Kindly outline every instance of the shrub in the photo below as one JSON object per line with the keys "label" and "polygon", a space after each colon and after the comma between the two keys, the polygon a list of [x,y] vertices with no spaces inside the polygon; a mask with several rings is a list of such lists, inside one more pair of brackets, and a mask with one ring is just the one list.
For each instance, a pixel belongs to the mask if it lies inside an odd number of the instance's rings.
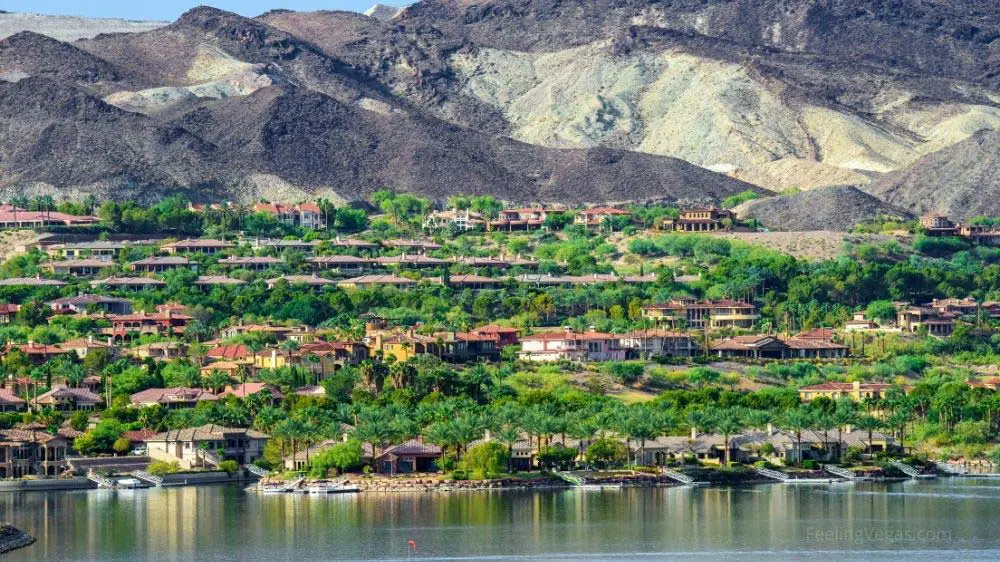
{"label": "shrub", "polygon": [[579,452],[574,448],[568,448],[561,445],[552,446],[542,447],[539,452],[537,459],[540,465],[544,467],[556,467],[561,469],[566,468],[573,464]]}
{"label": "shrub", "polygon": [[815,470],[819,469],[819,463],[814,460],[805,460],[801,463],[803,468],[809,470]]}
{"label": "shrub", "polygon": [[468,475],[466,471],[461,469],[457,469],[451,472],[451,480],[468,480]]}
{"label": "shrub", "polygon": [[231,475],[235,473],[240,470],[238,463],[234,460],[223,460],[218,466],[219,470],[224,471]]}
{"label": "shrub", "polygon": [[179,462],[175,461],[171,462],[161,461],[152,461],[146,471],[153,475],[162,477],[169,474],[173,474],[179,472],[180,470]]}
{"label": "shrub", "polygon": [[317,478],[323,478],[334,468],[340,473],[362,467],[362,447],[359,441],[353,440],[346,443],[336,444],[314,455],[310,460],[310,476]]}
{"label": "shrub", "polygon": [[471,447],[466,453],[461,463],[463,469],[474,475],[476,479],[486,479],[494,475],[506,472],[509,465],[509,455],[506,447],[502,444],[494,441],[490,441]]}
{"label": "shrub", "polygon": [[616,361],[608,363],[605,367],[606,372],[625,384],[630,384],[634,383],[641,378],[644,372],[644,365],[640,362],[620,362]]}
{"label": "shrub", "polygon": [[131,441],[126,438],[122,437],[116,440],[113,444],[113,448],[115,452],[120,454],[124,454],[130,451],[131,447]]}
{"label": "shrub", "polygon": [[609,439],[598,439],[587,449],[586,456],[587,461],[599,467],[604,468],[613,465],[619,465],[625,462],[627,458],[627,452],[624,444],[620,442]]}

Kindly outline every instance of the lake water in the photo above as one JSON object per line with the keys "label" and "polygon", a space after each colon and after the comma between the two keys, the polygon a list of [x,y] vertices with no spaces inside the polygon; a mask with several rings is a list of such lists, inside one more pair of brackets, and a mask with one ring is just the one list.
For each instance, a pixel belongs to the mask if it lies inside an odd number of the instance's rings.
{"label": "lake water", "polygon": [[323,559],[552,560],[657,559],[662,558],[867,560],[881,558],[932,560],[1000,559],[1000,480],[950,479],[882,484],[785,485],[653,489],[478,492],[423,494],[366,494],[347,496],[256,495],[228,485],[139,490],[0,494],[0,520],[9,521],[40,538],[37,544],[6,556],[3,560],[318,560]]}

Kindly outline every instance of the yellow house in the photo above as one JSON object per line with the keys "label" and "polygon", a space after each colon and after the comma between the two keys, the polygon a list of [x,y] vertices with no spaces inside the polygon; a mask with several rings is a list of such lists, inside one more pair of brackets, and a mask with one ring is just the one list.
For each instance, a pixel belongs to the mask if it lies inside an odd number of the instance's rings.
{"label": "yellow house", "polygon": [[799,394],[802,401],[808,402],[821,397],[829,398],[835,400],[846,397],[857,403],[869,398],[878,399],[883,398],[892,385],[887,383],[864,383],[857,381],[851,383],[829,382],[799,388]]}

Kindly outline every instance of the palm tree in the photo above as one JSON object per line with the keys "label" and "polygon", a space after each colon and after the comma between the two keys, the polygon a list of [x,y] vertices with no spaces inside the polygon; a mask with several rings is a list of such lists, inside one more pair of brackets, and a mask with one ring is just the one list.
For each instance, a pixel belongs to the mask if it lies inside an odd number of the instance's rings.
{"label": "palm tree", "polygon": [[286,355],[286,366],[291,367],[292,365],[292,357],[295,352],[297,352],[300,346],[298,342],[294,340],[289,339],[284,341],[280,344],[281,349],[285,351]]}
{"label": "palm tree", "polygon": [[68,386],[76,388],[79,387],[83,380],[86,378],[87,374],[86,370],[80,365],[73,363],[68,364],[62,369],[63,375],[66,380]]}
{"label": "palm tree", "polygon": [[217,369],[212,369],[208,375],[204,378],[204,384],[215,393],[219,393],[224,387],[232,382],[229,376]]}
{"label": "palm tree", "polygon": [[645,448],[647,440],[654,439],[660,436],[663,428],[663,423],[657,412],[646,406],[638,405],[630,408],[626,417],[625,427],[627,430],[627,434],[631,439],[638,440],[640,444],[639,452],[639,456],[635,464],[645,463]]}
{"label": "palm tree", "polygon": [[868,439],[866,446],[866,454],[871,455],[872,449],[873,432],[882,427],[882,421],[875,417],[870,415],[862,415],[857,418],[855,422],[859,429],[867,431]]}
{"label": "palm tree", "polygon": [[725,466],[729,466],[731,459],[731,446],[730,437],[741,432],[745,427],[743,420],[743,414],[737,409],[726,409],[717,414],[713,422],[714,429],[724,437],[725,457],[724,455]]}
{"label": "palm tree", "polygon": [[801,464],[802,459],[801,436],[803,430],[807,429],[813,424],[814,418],[812,410],[804,406],[786,412],[782,421],[784,427],[789,430],[795,433],[796,437],[797,460],[796,464]]}
{"label": "palm tree", "polygon": [[513,472],[512,467],[513,447],[520,439],[520,431],[516,425],[511,424],[504,425],[497,429],[493,434],[497,441],[503,444],[507,447],[507,457],[508,455],[507,465],[508,473]]}

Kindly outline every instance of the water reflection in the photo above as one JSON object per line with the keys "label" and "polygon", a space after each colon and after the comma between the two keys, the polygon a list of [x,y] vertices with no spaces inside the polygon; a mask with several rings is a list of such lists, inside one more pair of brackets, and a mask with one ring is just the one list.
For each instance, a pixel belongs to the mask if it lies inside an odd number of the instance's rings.
{"label": "water reflection", "polygon": [[[936,559],[999,558],[1000,481],[946,480],[891,484],[773,485],[751,487],[549,491],[545,492],[480,492],[441,494],[367,494],[352,496],[253,495],[233,486],[188,487],[146,490],[0,494],[0,519],[8,520],[40,537],[37,545],[13,555],[11,559],[61,560],[66,559],[349,559],[368,558],[526,556],[569,558],[580,555],[632,558],[641,553],[696,555],[778,552],[778,558],[847,549],[862,557],[873,552],[899,551],[912,559],[914,552],[931,551]],[[410,540],[417,542],[417,554],[410,553]]]}

